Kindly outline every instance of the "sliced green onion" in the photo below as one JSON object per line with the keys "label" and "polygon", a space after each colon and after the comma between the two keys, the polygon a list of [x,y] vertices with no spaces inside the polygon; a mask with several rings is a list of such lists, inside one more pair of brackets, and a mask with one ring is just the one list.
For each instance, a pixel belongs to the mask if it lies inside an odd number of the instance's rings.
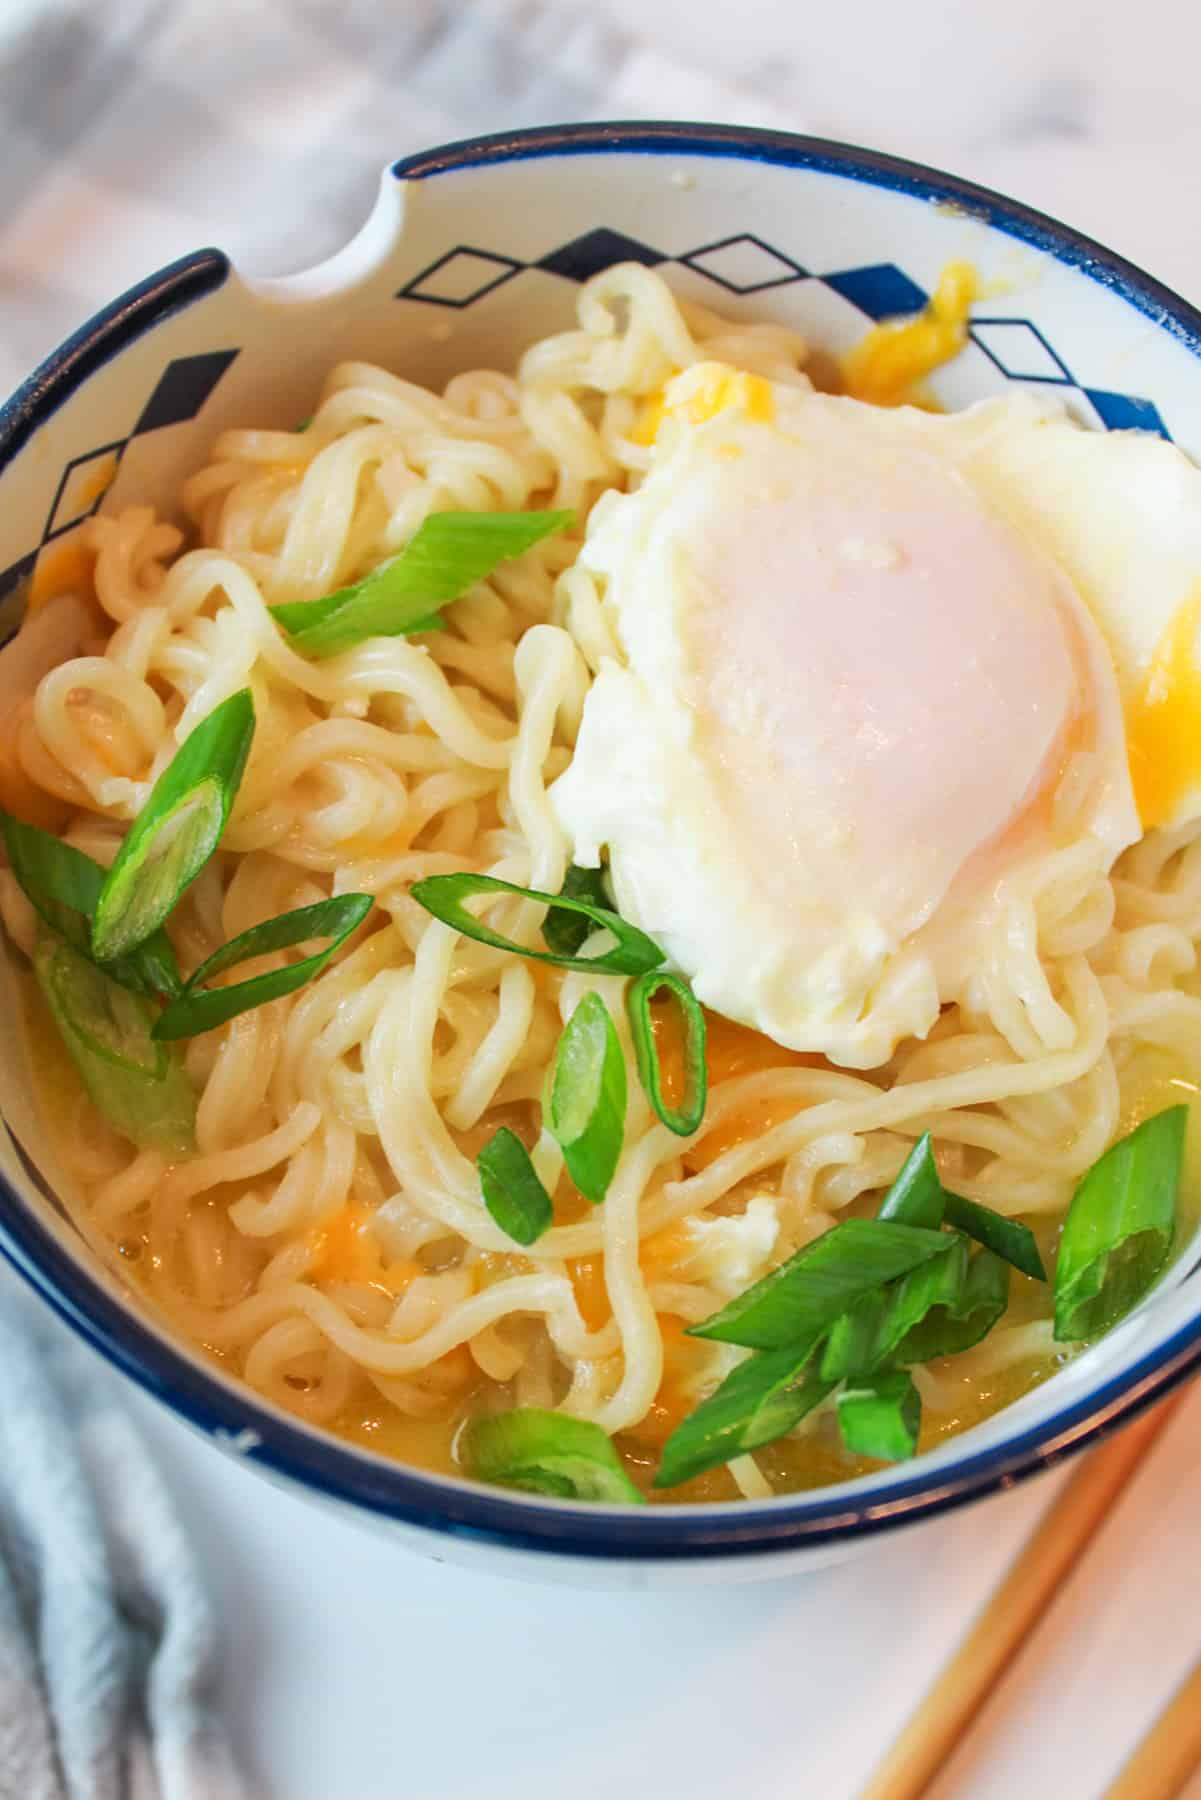
{"label": "sliced green onion", "polygon": [[[297,990],[320,973],[373,907],[372,897],[365,894],[345,894],[282,914],[234,937],[200,965],[158,1019],[152,1033],[157,1040],[172,1040],[202,1034],[249,1010]],[[320,937],[330,938],[324,948],[294,963],[229,986],[207,989],[204,983],[241,962]]]}
{"label": "sliced green onion", "polygon": [[969,1236],[1031,1278],[1045,1282],[1047,1275],[1033,1232],[1024,1224],[958,1195],[947,1193],[945,1197],[945,1218],[947,1223]]}
{"label": "sliced green onion", "polygon": [[[553,904],[542,922],[542,936],[548,950],[558,956],[576,956],[595,926],[587,917]],[[589,869],[571,865],[567,870],[559,897],[579,900],[608,911],[613,911],[603,868]]]}
{"label": "sliced green onion", "polygon": [[1179,1104],[1150,1118],[1112,1147],[1091,1168],[1075,1192],[1064,1227],[1055,1274],[1055,1339],[1072,1342],[1101,1334],[1126,1314],[1149,1289],[1169,1257],[1175,1228],[1177,1194],[1188,1110]]}
{"label": "sliced green onion", "polygon": [[946,1252],[947,1240],[944,1232],[898,1223],[850,1218],[832,1227],[704,1323],[690,1328],[691,1335],[771,1350],[821,1335],[852,1304],[887,1282]]}
{"label": "sliced green onion", "polygon": [[878,1221],[889,1221],[935,1229],[943,1222],[945,1197],[932,1152],[930,1132],[926,1132],[915,1143],[876,1214]]}
{"label": "sliced green onion", "polygon": [[460,1452],[466,1472],[478,1479],[552,1496],[617,1504],[645,1504],[644,1496],[629,1477],[611,1440],[598,1425],[549,1410],[525,1408],[474,1420],[465,1427],[460,1442]]}
{"label": "sliced green onion", "polygon": [[[13,874],[42,919],[81,954],[91,957],[91,923],[106,874],[104,868],[90,857],[52,835],[11,816],[0,814],[0,825]],[[140,993],[156,993],[169,997],[179,993],[182,983],[174,952],[161,927],[125,958],[106,965],[106,971],[118,984]]]}
{"label": "sliced green onion", "polygon": [[605,1003],[596,992],[588,992],[577,1005],[561,1034],[551,1078],[549,1126],[563,1151],[568,1172],[579,1191],[595,1205],[603,1201],[621,1154],[627,1098],[627,1083],[625,1063],[616,1029]]}
{"label": "sliced green onion", "polygon": [[[511,884],[494,877],[463,872],[429,877],[412,885],[410,896],[435,917],[475,941],[554,966],[594,972],[637,975],[660,966],[667,957],[651,939],[610,909],[562,894],[556,896]],[[537,951],[500,935],[467,910],[463,902],[481,894],[503,893],[543,903],[559,912],[568,911],[584,916],[595,927],[605,927],[617,941],[613,948],[588,957]]]}
{"label": "sliced green onion", "polygon": [[156,783],[109,870],[96,903],[92,937],[92,954],[103,963],[127,955],[163,923],[180,897],[217,848],[239,786],[254,733],[255,718],[250,690],[241,690],[222,703],[194,729]]}
{"label": "sliced green onion", "polygon": [[[883,1347],[893,1290],[890,1284],[865,1294],[834,1321],[818,1360],[819,1373],[834,1383],[849,1376],[870,1373],[888,1352]],[[946,1259],[939,1256],[920,1266],[914,1273],[938,1278]]]}
{"label": "sliced green onion", "polygon": [[935,1307],[956,1305],[961,1295],[968,1265],[967,1242],[960,1234],[943,1235],[943,1250],[896,1281],[866,1295],[833,1323],[821,1357],[821,1374],[830,1380],[867,1375],[891,1360],[905,1335]]}
{"label": "sliced green onion", "polygon": [[827,1395],[831,1386],[812,1365],[813,1341],[753,1355],[734,1369],[717,1390],[677,1427],[665,1444],[654,1486],[671,1487],[785,1435]]}
{"label": "sliced green onion", "polygon": [[66,1047],[96,1108],[115,1130],[140,1146],[178,1154],[194,1149],[196,1098],[179,1058],[152,1039],[151,1030],[156,1014],[152,1002],[126,990],[67,942],[43,934],[34,955],[34,972]]}
{"label": "sliced green onion", "polygon": [[553,1206],[551,1198],[537,1174],[527,1150],[518,1137],[508,1127],[502,1127],[480,1151],[477,1160],[483,1198],[490,1214],[500,1229],[522,1246],[533,1244],[553,1224]]}
{"label": "sliced green onion", "polygon": [[106,871],[91,858],[51,834],[8,815],[3,815],[2,826],[6,851],[15,878],[43,920],[83,954],[90,954],[91,920]]}
{"label": "sliced green onion", "polygon": [[428,516],[403,551],[358,582],[316,600],[278,604],[269,609],[302,654],[318,659],[335,655],[372,637],[402,635],[428,629],[438,608],[458,598],[492,573],[500,563],[521,555],[548,536],[569,527],[575,518],[571,511],[532,511],[512,513],[442,512]]}
{"label": "sliced green onion", "polygon": [[903,1370],[892,1370],[846,1385],[838,1395],[837,1403],[839,1424],[845,1446],[851,1453],[879,1460],[894,1461],[907,1459],[915,1453],[921,1422],[921,1401],[911,1377]]}
{"label": "sliced green onion", "polygon": [[154,993],[170,1001],[182,991],[182,978],[174,950],[163,928],[159,927],[126,957],[104,965],[105,971],[120,984],[138,992]]}
{"label": "sliced green onion", "polygon": [[[688,1137],[698,1129],[704,1116],[707,1094],[706,1029],[704,1013],[687,983],[676,975],[653,970],[637,978],[627,993],[627,1006],[640,1082],[656,1114],[672,1132]],[[661,1066],[650,1006],[658,993],[667,991],[678,1006],[683,1022],[685,1092],[680,1108],[670,1107],[663,1094]]]}
{"label": "sliced green onion", "polygon": [[981,1249],[970,1258],[958,1294],[930,1307],[897,1344],[894,1361],[907,1365],[924,1363],[935,1358],[957,1354],[981,1342],[1006,1312],[1009,1301],[1009,1262],[987,1249]]}

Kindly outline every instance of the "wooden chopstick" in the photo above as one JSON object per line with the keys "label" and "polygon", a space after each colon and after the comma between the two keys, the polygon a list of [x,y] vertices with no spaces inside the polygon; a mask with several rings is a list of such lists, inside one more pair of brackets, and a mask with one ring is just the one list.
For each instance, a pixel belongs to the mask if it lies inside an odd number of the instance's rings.
{"label": "wooden chopstick", "polygon": [[[1115,1501],[1179,1403],[1179,1393],[1169,1397],[1088,1456],[984,1606],[968,1634],[861,1793],[860,1800],[919,1800],[959,1743],[1084,1552]],[[1133,1788],[1121,1800],[1158,1800],[1162,1790]]]}
{"label": "wooden chopstick", "polygon": [[1142,1740],[1108,1791],[1103,1800],[1176,1800],[1201,1762],[1201,1660],[1193,1669]]}

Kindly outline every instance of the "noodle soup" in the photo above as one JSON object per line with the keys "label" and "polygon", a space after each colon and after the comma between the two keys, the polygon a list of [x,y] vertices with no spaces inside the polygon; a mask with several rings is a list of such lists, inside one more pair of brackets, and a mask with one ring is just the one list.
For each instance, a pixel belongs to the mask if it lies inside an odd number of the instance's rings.
{"label": "noodle soup", "polygon": [[848,360],[841,394],[815,389],[799,335],[680,304],[650,270],[626,264],[584,286],[577,329],[530,345],[516,372],[467,371],[437,395],[364,363],[333,368],[314,417],[295,431],[227,430],[180,494],[183,529],[136,505],[85,526],[87,580],[32,604],[18,641],[29,689],[4,720],[0,781],[9,862],[0,884],[4,924],[31,966],[22,991],[43,1104],[77,1189],[80,1222],[178,1332],[293,1414],[410,1463],[585,1500],[738,1499],[824,1484],[929,1447],[1017,1398],[1134,1306],[1165,1266],[1201,1189],[1186,1121],[1201,1063],[1201,762],[1190,725],[1197,598],[1160,560],[1139,589],[1105,577],[1107,545],[1138,533],[1111,497],[1175,482],[1180,516],[1201,519],[1201,476],[1174,448],[1128,432],[1093,436],[1025,393],[942,416],[920,408],[922,375],[962,345],[971,271],[951,269],[922,319],[880,329]]}

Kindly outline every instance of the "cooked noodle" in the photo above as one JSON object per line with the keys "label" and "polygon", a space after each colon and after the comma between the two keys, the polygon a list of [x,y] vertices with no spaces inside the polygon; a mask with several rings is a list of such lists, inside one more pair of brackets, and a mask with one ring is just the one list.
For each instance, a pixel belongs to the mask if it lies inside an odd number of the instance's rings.
{"label": "cooked noodle", "polygon": [[[569,859],[546,789],[568,763],[591,671],[611,646],[595,588],[562,536],[499,570],[449,613],[449,629],[422,640],[378,639],[321,663],[288,648],[267,605],[325,595],[399,550],[430,511],[573,506],[582,521],[603,492],[636,483],[651,454],[635,430],[641,402],[677,370],[713,357],[783,382],[800,380],[806,345],[782,326],[730,322],[678,302],[650,271],[623,266],[583,288],[577,329],[534,345],[514,377],[488,370],[457,375],[439,396],[364,363],[336,366],[307,430],[227,430],[182,493],[192,541],[139,505],[91,522],[96,594],[112,634],[50,672],[8,720],[5,753],[26,782],[65,803],[68,840],[106,863],[180,741],[220,700],[249,684],[258,720],[253,753],[224,844],[175,913],[170,930],[186,968],[258,920],[339,892],[369,891],[379,904],[345,953],[308,987],[191,1042],[186,1063],[199,1094],[197,1155],[176,1165],[113,1137],[87,1107],[59,1144],[98,1234],[126,1257],[171,1322],[234,1364],[255,1389],[308,1420],[331,1425],[372,1412],[456,1419],[473,1390],[503,1387],[520,1403],[553,1405],[648,1442],[672,1374],[694,1401],[728,1364],[719,1347],[680,1343],[678,1321],[694,1322],[895,1175],[915,1136],[928,1129],[955,1189],[1003,1212],[1054,1218],[1125,1119],[1147,1046],[1201,1068],[1201,1005],[1194,978],[1201,925],[1199,828],[1149,835],[1109,875],[1072,826],[1087,769],[1062,781],[1055,827],[1063,849],[1005,892],[1001,921],[966,997],[884,1066],[862,1075],[791,1055],[717,1082],[697,1138],[683,1143],[655,1119],[633,1079],[624,1152],[604,1206],[574,1205],[556,1143],[540,1127],[540,1095],[561,1025],[589,987],[606,997],[633,1066],[619,978],[559,972],[465,940],[418,908],[407,892],[416,878],[468,868],[556,892]],[[483,1208],[473,1157],[501,1123],[525,1134],[544,1184],[558,1194],[557,1223],[532,1248],[519,1252]],[[954,1383],[936,1368],[918,1374],[929,1410],[961,1409],[964,1379],[1052,1356],[1046,1326],[1015,1323],[957,1362]],[[756,1250],[734,1276],[719,1231],[755,1208]],[[510,936],[536,943],[539,909],[519,900],[489,915]],[[29,905],[5,873],[3,914],[18,945],[33,943]],[[733,1474],[743,1493],[764,1491],[757,1466],[744,1458]]]}

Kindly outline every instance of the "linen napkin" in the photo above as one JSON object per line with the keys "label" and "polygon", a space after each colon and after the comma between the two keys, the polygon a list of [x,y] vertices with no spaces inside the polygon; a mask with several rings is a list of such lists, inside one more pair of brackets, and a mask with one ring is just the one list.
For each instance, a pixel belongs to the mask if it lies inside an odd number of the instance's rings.
{"label": "linen napkin", "polygon": [[245,1793],[214,1708],[218,1645],[200,1571],[162,1479],[125,1409],[115,1380],[50,1317],[35,1311],[7,1277],[0,1286],[0,1794],[7,1800],[238,1800]]}

